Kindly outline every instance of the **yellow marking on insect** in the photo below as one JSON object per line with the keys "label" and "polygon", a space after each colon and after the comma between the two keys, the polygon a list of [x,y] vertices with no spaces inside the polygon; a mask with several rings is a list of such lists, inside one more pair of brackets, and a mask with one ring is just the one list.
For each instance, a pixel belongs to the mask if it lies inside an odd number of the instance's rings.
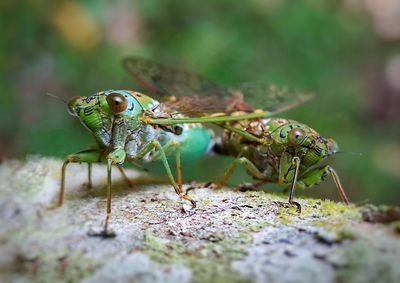
{"label": "yellow marking on insect", "polygon": [[146,124],[150,124],[152,122],[152,118],[151,118],[144,113],[142,115],[138,117],[138,120]]}

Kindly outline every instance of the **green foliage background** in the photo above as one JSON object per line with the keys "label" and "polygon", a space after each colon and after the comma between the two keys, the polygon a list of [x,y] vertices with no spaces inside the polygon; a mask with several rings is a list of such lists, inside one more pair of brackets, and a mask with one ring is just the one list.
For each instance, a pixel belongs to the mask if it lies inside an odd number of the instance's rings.
{"label": "green foliage background", "polygon": [[[47,91],[67,100],[74,95],[88,95],[100,90],[131,87],[131,83],[120,64],[122,58],[129,55],[140,55],[170,65],[192,70],[218,82],[229,84],[245,81],[282,84],[310,89],[319,94],[317,99],[297,109],[285,113],[285,117],[296,119],[313,127],[323,135],[335,138],[343,151],[362,154],[340,154],[331,162],[339,173],[345,188],[353,202],[400,203],[399,185],[400,131],[398,116],[375,115],[371,107],[371,100],[383,90],[371,88],[371,75],[383,73],[384,62],[389,55],[399,53],[399,41],[384,41],[374,31],[370,18],[365,11],[352,11],[339,1],[323,1],[319,0],[297,1],[286,0],[212,1],[147,0],[143,1],[60,1],[1,1],[0,89],[0,152],[2,157],[23,157],[30,153],[60,157],[83,148],[92,141],[76,119],[68,116],[65,105],[44,95]],[[190,179],[211,179],[229,163],[229,159],[212,157],[186,166],[185,175]],[[338,199],[333,182],[329,181],[304,193],[310,195]],[[246,173],[238,171],[232,185],[245,180]],[[74,27],[70,37],[66,36],[67,27]],[[83,31],[83,36],[73,37]]]}

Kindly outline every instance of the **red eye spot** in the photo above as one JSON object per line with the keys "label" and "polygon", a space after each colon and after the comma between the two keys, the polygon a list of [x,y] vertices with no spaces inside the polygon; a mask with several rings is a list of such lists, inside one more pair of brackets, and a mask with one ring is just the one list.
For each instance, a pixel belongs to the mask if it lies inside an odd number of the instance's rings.
{"label": "red eye spot", "polygon": [[112,112],[116,113],[120,113],[126,110],[128,103],[126,99],[123,95],[116,93],[112,93],[108,95],[106,99],[109,106]]}

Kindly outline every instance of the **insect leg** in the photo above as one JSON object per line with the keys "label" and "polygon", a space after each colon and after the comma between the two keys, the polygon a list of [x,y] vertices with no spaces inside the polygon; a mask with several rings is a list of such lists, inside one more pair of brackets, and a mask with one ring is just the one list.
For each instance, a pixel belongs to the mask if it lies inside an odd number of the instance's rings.
{"label": "insect leg", "polygon": [[332,167],[328,166],[328,168],[327,168],[331,175],[333,179],[338,190],[339,195],[342,201],[347,205],[349,205],[349,201],[344,190],[342,186],[338,175],[334,169]]}
{"label": "insect leg", "polygon": [[244,130],[225,124],[220,123],[216,123],[216,125],[220,126],[220,127],[235,133],[250,141],[256,142],[262,144],[266,144],[270,142],[270,139],[264,138],[260,138],[253,135],[249,133]]}
{"label": "insect leg", "polygon": [[108,233],[108,225],[111,213],[111,179],[112,163],[113,163],[111,159],[108,159],[107,162],[107,188],[106,190],[107,200],[106,217],[104,227],[104,235],[107,235]]}
{"label": "insect leg", "polygon": [[106,216],[104,224],[104,228],[102,232],[98,233],[91,233],[90,235],[94,236],[109,237],[114,237],[116,233],[109,231],[108,232],[108,227],[109,221],[111,214],[111,196],[112,198],[111,190],[112,180],[111,182],[112,166],[114,165],[119,166],[117,167],[122,166],[123,159],[124,161],[126,155],[125,151],[121,148],[116,148],[116,149],[109,153],[106,158],[107,166],[107,180],[106,191],[107,201],[106,212]]}
{"label": "insect leg", "polygon": [[322,166],[324,167],[319,167],[312,170],[303,175],[299,181],[298,182],[298,186],[301,188],[305,188],[310,187],[319,183],[325,180],[328,175],[331,175],[334,181],[338,191],[340,197],[342,201],[343,202],[348,205],[349,201],[343,188],[339,179],[338,175],[334,169],[332,167],[328,166]]}
{"label": "insect leg", "polygon": [[[91,189],[92,187],[92,163],[88,163],[88,182],[89,183],[85,184],[87,189]],[[127,176],[124,171],[122,167],[117,166],[124,180],[130,188],[131,187],[134,185],[132,183]]]}
{"label": "insect leg", "polygon": [[182,193],[182,179],[181,164],[180,151],[180,147],[178,142],[174,142],[175,148],[176,167],[177,176],[177,180],[178,186],[180,193]]}
{"label": "insect leg", "polygon": [[301,208],[300,204],[294,201],[293,200],[294,191],[297,184],[298,175],[301,161],[299,157],[292,157],[287,153],[282,154],[279,166],[279,184],[282,185],[289,184],[287,183],[291,182],[289,193],[288,204],[296,206],[299,213],[301,212]]}
{"label": "insect leg", "polygon": [[127,132],[127,122],[124,117],[120,117],[116,116],[113,123],[112,130],[112,137],[111,142],[112,150],[108,153],[106,158],[107,166],[107,185],[106,189],[107,197],[106,220],[105,218],[104,228],[103,232],[99,233],[99,236],[106,237],[114,237],[115,233],[108,231],[108,225],[111,214],[111,181],[112,165],[122,166],[124,162],[126,157],[126,153],[124,147],[126,142]]}
{"label": "insect leg", "polygon": [[[180,193],[182,193],[182,177],[181,166],[180,149],[180,145],[178,141],[172,140],[163,146],[163,149],[166,155],[167,155],[172,148],[175,148],[176,171],[177,177],[177,183],[179,190]],[[146,161],[151,162],[160,158],[161,158],[161,152],[157,151]]]}
{"label": "insect leg", "polygon": [[63,202],[64,193],[65,189],[66,169],[68,164],[71,163],[88,163],[90,167],[91,162],[92,163],[99,162],[101,157],[102,153],[100,150],[96,149],[90,149],[88,150],[84,150],[74,154],[68,155],[64,162],[62,166],[61,179],[60,189],[57,202],[50,208],[57,208],[61,206]]}
{"label": "insect leg", "polygon": [[87,188],[90,189],[92,188],[92,163],[88,163],[88,179]]}
{"label": "insect leg", "polygon": [[224,186],[226,182],[229,178],[233,172],[237,165],[242,164],[240,165],[244,165],[248,173],[253,177],[257,179],[264,179],[264,176],[258,169],[251,161],[244,157],[239,157],[241,158],[236,158],[227,169],[225,172],[223,177],[219,183],[212,189],[219,189]]}
{"label": "insect leg", "polygon": [[288,202],[291,204],[293,204],[294,203],[293,198],[293,196],[297,180],[298,176],[299,166],[300,168],[300,159],[299,157],[295,157],[292,159],[292,163],[295,167],[294,176],[292,180],[290,189]]}
{"label": "insect leg", "polygon": [[[165,168],[170,181],[173,186],[176,193],[182,198],[187,200],[191,202],[192,208],[196,208],[196,202],[190,197],[186,194],[182,192],[182,188],[176,183],[172,173],[166,156],[165,151],[169,150],[172,146],[176,147],[176,152],[179,151],[178,146],[176,141],[170,142],[163,146],[156,140],[154,140],[145,147],[140,151],[138,153],[135,157],[135,159],[139,159],[143,158],[146,154],[156,148],[157,152],[153,155],[147,161],[151,162],[152,161],[158,159],[162,161]],[[176,158],[179,159],[179,165],[180,163],[180,152]],[[178,182],[181,174],[178,170]],[[180,164],[179,167],[180,170]]]}
{"label": "insect leg", "polygon": [[119,166],[116,166],[120,172],[124,180],[128,186],[129,187],[133,187],[133,184],[127,176],[123,168]]}

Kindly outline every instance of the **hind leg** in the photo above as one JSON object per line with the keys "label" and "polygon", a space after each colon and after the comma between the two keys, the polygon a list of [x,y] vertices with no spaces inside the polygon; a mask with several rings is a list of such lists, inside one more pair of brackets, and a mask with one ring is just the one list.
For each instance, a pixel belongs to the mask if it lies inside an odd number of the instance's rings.
{"label": "hind leg", "polygon": [[240,165],[244,166],[249,175],[255,178],[256,179],[263,180],[264,176],[258,169],[250,160],[245,157],[238,157],[240,158],[236,158],[226,170],[222,179],[216,184],[212,184],[208,187],[210,187],[213,189],[219,189],[223,187],[229,178],[232,174],[235,168],[239,165]]}

